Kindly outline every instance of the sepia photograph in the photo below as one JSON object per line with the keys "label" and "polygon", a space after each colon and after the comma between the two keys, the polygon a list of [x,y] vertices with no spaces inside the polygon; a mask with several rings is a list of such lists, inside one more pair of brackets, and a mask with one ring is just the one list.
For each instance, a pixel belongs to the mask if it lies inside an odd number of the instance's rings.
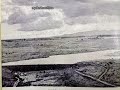
{"label": "sepia photograph", "polygon": [[2,14],[1,29],[2,35],[1,33],[2,55],[2,87],[46,87],[94,87],[105,88],[116,87],[114,88],[120,87],[120,11],[119,13],[120,5],[120,0],[98,0],[100,1],[94,0],[2,0]]}

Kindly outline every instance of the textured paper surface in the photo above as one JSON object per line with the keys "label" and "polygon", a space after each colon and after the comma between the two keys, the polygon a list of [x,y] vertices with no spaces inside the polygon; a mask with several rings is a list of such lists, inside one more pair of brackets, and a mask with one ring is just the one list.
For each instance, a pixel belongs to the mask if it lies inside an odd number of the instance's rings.
{"label": "textured paper surface", "polygon": [[3,90],[14,90],[18,89],[31,90],[44,90],[80,90],[78,89],[84,90],[88,89],[97,90],[103,89],[110,90],[118,90],[120,85],[120,24],[120,15],[119,11],[120,5],[120,0],[102,0],[98,1],[94,0],[23,0],[2,0],[2,18],[1,25],[2,61],[2,84]]}

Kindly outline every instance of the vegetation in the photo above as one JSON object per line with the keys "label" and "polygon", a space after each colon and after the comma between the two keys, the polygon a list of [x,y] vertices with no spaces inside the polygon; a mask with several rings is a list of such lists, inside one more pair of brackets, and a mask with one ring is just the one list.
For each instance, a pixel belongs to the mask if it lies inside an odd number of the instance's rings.
{"label": "vegetation", "polygon": [[[75,36],[59,37],[45,38],[27,39],[9,40],[3,40],[2,43],[2,61],[3,63],[8,62],[23,60],[26,60],[40,58],[46,58],[52,55],[62,55],[69,54],[80,53],[91,52],[105,50],[116,49],[120,49],[120,47],[116,47],[115,41],[116,36],[112,35],[95,35],[91,36]],[[119,42],[120,42],[120,38],[118,35],[117,40]]]}

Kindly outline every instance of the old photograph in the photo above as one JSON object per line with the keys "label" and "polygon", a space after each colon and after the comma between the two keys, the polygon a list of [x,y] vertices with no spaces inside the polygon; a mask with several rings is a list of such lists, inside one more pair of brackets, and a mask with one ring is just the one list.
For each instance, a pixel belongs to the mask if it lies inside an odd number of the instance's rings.
{"label": "old photograph", "polygon": [[96,87],[106,88],[111,87],[120,87],[120,15],[119,11],[120,7],[120,0],[60,0],[2,0],[2,16],[1,29],[2,35],[1,33],[2,42],[1,40],[2,46],[2,87],[32,87],[30,86],[39,87],[41,86],[44,87],[48,86],[51,87]]}

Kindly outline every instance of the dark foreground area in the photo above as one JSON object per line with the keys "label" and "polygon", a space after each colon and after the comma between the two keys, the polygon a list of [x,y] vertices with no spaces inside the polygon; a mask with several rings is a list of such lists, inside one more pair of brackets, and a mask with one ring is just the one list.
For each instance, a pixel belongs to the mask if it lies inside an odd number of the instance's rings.
{"label": "dark foreground area", "polygon": [[120,60],[105,60],[101,61],[98,61],[82,62],[74,64],[68,65],[36,65],[12,66],[3,66],[2,69],[2,86],[5,87],[15,87],[32,86],[59,86],[76,87],[115,87],[120,86]]}

